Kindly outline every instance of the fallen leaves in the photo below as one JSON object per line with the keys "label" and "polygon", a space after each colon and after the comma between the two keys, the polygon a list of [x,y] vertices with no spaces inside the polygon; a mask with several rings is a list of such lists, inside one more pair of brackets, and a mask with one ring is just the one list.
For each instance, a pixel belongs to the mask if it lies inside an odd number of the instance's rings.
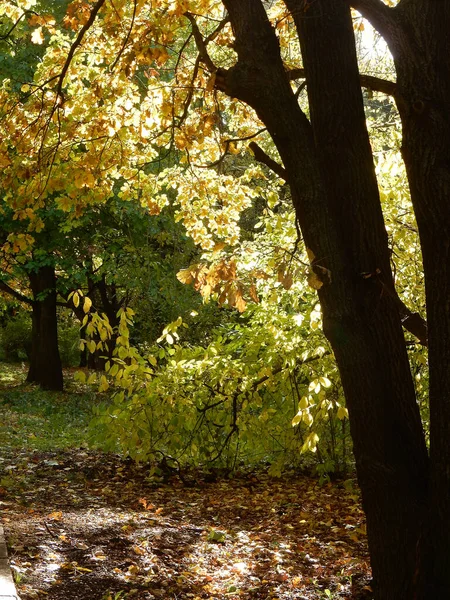
{"label": "fallen leaves", "polygon": [[106,597],[142,600],[175,597],[188,600],[230,599],[293,600],[320,598],[329,590],[333,598],[349,598],[352,574],[368,572],[363,515],[353,483],[319,486],[316,480],[305,477],[275,480],[263,475],[238,477],[207,484],[200,479],[194,487],[184,487],[176,477],[163,486],[149,479],[147,468],[120,460],[117,456],[79,450],[49,453],[14,451],[2,460],[15,477],[0,502],[3,523],[6,529],[19,592],[23,600],[45,596],[52,599],[102,600]]}

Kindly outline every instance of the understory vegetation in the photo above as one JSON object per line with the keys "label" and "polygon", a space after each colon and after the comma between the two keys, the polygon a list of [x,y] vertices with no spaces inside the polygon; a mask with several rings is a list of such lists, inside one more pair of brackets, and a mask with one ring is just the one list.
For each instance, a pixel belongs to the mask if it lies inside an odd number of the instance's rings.
{"label": "understory vegetation", "polygon": [[274,596],[287,600],[306,598],[346,598],[350,592],[361,598],[370,591],[364,518],[355,479],[349,477],[330,484],[304,473],[301,478],[292,473],[279,480],[262,471],[245,469],[231,473],[197,469],[149,468],[149,464],[137,464],[116,454],[93,449],[89,422],[98,398],[73,378],[73,371],[65,371],[66,392],[46,392],[22,383],[26,369],[0,362],[0,438],[3,444],[0,459],[0,500],[2,524],[7,531],[10,563],[20,597],[27,600],[43,597],[61,600],[68,598],[92,600],[151,600],[157,598],[263,598]]}

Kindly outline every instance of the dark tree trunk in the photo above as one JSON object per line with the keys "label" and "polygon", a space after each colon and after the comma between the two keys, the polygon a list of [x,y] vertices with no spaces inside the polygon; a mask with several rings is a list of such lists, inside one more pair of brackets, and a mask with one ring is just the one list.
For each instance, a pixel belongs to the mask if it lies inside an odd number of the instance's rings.
{"label": "dark tree trunk", "polygon": [[377,598],[385,600],[412,599],[417,566],[417,549],[422,525],[425,519],[428,488],[428,457],[398,310],[391,293],[394,287],[390,266],[390,256],[367,129],[360,86],[351,14],[343,2],[314,1],[306,12],[295,10],[296,0],[285,0],[293,15],[299,34],[306,77],[314,139],[335,227],[340,231],[346,254],[346,264],[342,275],[345,291],[337,285],[325,287],[319,292],[324,315],[324,331],[332,345],[339,369],[348,407],[358,476],[367,520],[368,539]]}
{"label": "dark tree trunk", "polygon": [[422,536],[424,547],[419,555],[416,599],[450,598],[450,347],[450,49],[450,1],[403,0],[393,9],[373,0],[351,0],[351,4],[363,13],[385,39],[393,55],[397,74],[396,99],[402,122],[402,152],[408,176],[412,201],[418,225],[423,258],[427,309],[429,359],[430,445],[430,491],[427,522],[424,526]]}
{"label": "dark tree trunk", "polygon": [[[119,324],[118,312],[125,300],[119,301],[116,288],[114,284],[108,284],[104,276],[98,280],[94,280],[92,276],[88,276],[88,291],[87,295],[92,302],[93,310],[100,312],[105,314],[113,330],[111,337],[107,342],[103,342],[103,348],[99,349],[92,353],[85,347],[80,353],[80,367],[87,367],[90,369],[100,371],[104,370],[106,362],[112,358],[117,336],[117,328]],[[80,334],[80,339],[91,339],[97,343],[101,341],[99,334],[88,335],[86,331],[89,321],[85,325],[81,325]],[[74,312],[82,324],[86,315],[81,304],[77,307],[73,307]]]}
{"label": "dark tree trunk", "polygon": [[393,22],[395,36],[386,36],[394,56],[397,74],[397,101],[403,127],[402,152],[407,171],[413,205],[418,225],[424,266],[429,344],[430,385],[429,390],[430,412],[430,449],[431,471],[430,523],[423,533],[429,544],[427,559],[430,563],[431,575],[421,594],[420,598],[450,598],[450,348],[450,2],[408,1],[403,0],[397,10]]}
{"label": "dark tree trunk", "polygon": [[50,266],[44,266],[29,274],[30,285],[33,293],[32,332],[32,345],[30,366],[26,381],[39,384],[43,389],[59,391],[63,390],[63,380],[62,369],[58,346],[57,327],[56,283],[54,268]]}
{"label": "dark tree trunk", "polygon": [[369,544],[374,575],[377,581],[376,597],[380,600],[409,600],[413,598],[417,545],[426,510],[428,487],[428,458],[408,362],[398,309],[391,293],[393,289],[387,236],[385,232],[364,116],[349,9],[343,2],[319,0],[313,2],[287,1],[300,33],[310,101],[311,126],[298,106],[283,67],[276,38],[260,2],[252,0],[225,0],[236,39],[237,64],[227,71],[218,71],[216,78],[217,87],[253,107],[273,138],[284,164],[302,234],[312,257],[312,268],[322,285],[319,291],[324,320],[324,329],[336,355],[348,406],[357,468],[367,518]]}

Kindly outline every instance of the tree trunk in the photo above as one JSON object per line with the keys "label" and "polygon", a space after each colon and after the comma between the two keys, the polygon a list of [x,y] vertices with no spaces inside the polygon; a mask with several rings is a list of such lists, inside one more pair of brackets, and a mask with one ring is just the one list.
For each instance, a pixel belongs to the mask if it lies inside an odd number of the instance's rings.
{"label": "tree trunk", "polygon": [[397,600],[412,598],[417,565],[417,547],[422,525],[425,519],[428,488],[428,458],[398,310],[387,290],[394,290],[390,264],[390,256],[367,129],[360,86],[353,30],[350,11],[344,3],[316,0],[305,13],[294,9],[298,2],[290,0],[285,3],[291,8],[299,34],[307,83],[312,126],[328,200],[333,214],[334,226],[339,228],[347,255],[344,279],[349,299],[339,287],[326,287],[319,293],[324,314],[324,330],[334,350],[347,402],[358,476],[367,520],[368,539],[377,598]]}
{"label": "tree trunk", "polygon": [[418,225],[423,258],[426,294],[429,349],[430,454],[431,464],[430,524],[423,533],[429,544],[427,556],[431,573],[421,592],[420,598],[450,598],[450,331],[450,16],[450,2],[408,1],[403,0],[398,8],[395,37],[387,38],[394,56],[397,74],[397,101],[403,127],[402,152],[409,180],[412,201]]}
{"label": "tree trunk", "polygon": [[39,384],[43,389],[59,391],[63,390],[63,380],[62,369],[58,346],[57,329],[57,311],[54,267],[44,266],[29,274],[30,285],[33,293],[32,334],[32,346],[30,366],[26,381]]}
{"label": "tree trunk", "polygon": [[[107,361],[112,359],[117,337],[117,328],[119,324],[119,319],[117,314],[123,303],[118,300],[116,288],[114,284],[108,284],[104,275],[101,279],[95,280],[90,276],[88,276],[88,297],[91,299],[94,310],[105,314],[113,330],[111,337],[108,341],[103,343],[103,348],[92,353],[86,348],[80,353],[80,366],[99,371],[103,371]],[[86,331],[88,323],[80,328],[80,335],[81,339],[93,339],[96,343],[100,342],[100,336],[96,333],[88,337]],[[85,315],[83,309],[80,305],[72,308],[82,324]]]}
{"label": "tree trunk", "polygon": [[326,334],[336,355],[348,407],[358,473],[367,518],[369,544],[374,575],[377,584],[376,597],[381,600],[412,600],[417,548],[421,524],[426,513],[428,458],[408,362],[398,309],[390,294],[384,292],[393,288],[387,237],[384,227],[365,122],[350,14],[344,3],[319,0],[313,2],[287,1],[300,33],[310,101],[312,128],[299,107],[285,74],[276,38],[260,3],[249,0],[225,0],[236,39],[237,64],[229,70],[217,72],[216,85],[225,92],[246,102],[253,107],[273,138],[284,164],[302,234],[312,259],[312,268],[317,278]]}

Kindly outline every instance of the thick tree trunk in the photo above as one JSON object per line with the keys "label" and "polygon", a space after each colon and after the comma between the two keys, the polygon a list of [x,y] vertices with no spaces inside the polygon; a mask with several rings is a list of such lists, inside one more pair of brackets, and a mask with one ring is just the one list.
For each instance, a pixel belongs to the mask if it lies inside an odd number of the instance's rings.
{"label": "thick tree trunk", "polygon": [[324,330],[333,347],[346,396],[358,475],[367,521],[369,546],[377,599],[397,600],[413,598],[417,565],[417,549],[422,525],[425,519],[428,488],[428,458],[398,310],[389,293],[394,287],[390,266],[390,255],[364,113],[350,10],[341,2],[318,0],[309,6],[307,12],[295,10],[299,3],[294,0],[285,0],[292,12],[299,34],[306,77],[312,125],[328,201],[333,212],[334,226],[338,227],[345,245],[347,265],[343,278],[349,299],[339,288],[330,286],[319,293],[324,313]]}
{"label": "thick tree trunk", "polygon": [[430,448],[431,470],[430,525],[423,533],[429,544],[427,559],[430,563],[431,574],[419,598],[450,598],[450,343],[450,2],[408,1],[403,0],[397,10],[395,36],[388,39],[394,56],[397,74],[397,101],[403,128],[402,151],[407,171],[413,205],[419,229],[423,258],[427,306],[430,382],[429,396],[430,406]]}
{"label": "thick tree trunk", "polygon": [[55,272],[52,266],[43,266],[36,271],[29,273],[29,279],[34,298],[33,302],[32,325],[32,346],[30,366],[27,377],[27,381],[39,384],[43,389],[59,391],[63,389],[63,380],[62,369],[58,346],[57,329],[57,311],[55,281]]}
{"label": "thick tree trunk", "polygon": [[253,0],[225,0],[236,39],[237,64],[229,70],[217,72],[216,85],[228,94],[239,98],[253,107],[273,138],[284,164],[302,234],[312,257],[312,268],[322,284],[319,293],[324,319],[324,329],[336,355],[348,406],[359,479],[367,518],[369,543],[374,574],[377,581],[376,597],[381,600],[410,600],[413,596],[417,546],[421,524],[425,516],[428,478],[428,459],[408,363],[398,308],[387,290],[392,289],[388,244],[380,207],[360,91],[350,15],[344,3],[317,0],[313,3],[300,1],[286,2],[300,28],[313,128],[299,108],[284,71],[276,38],[260,3]]}

